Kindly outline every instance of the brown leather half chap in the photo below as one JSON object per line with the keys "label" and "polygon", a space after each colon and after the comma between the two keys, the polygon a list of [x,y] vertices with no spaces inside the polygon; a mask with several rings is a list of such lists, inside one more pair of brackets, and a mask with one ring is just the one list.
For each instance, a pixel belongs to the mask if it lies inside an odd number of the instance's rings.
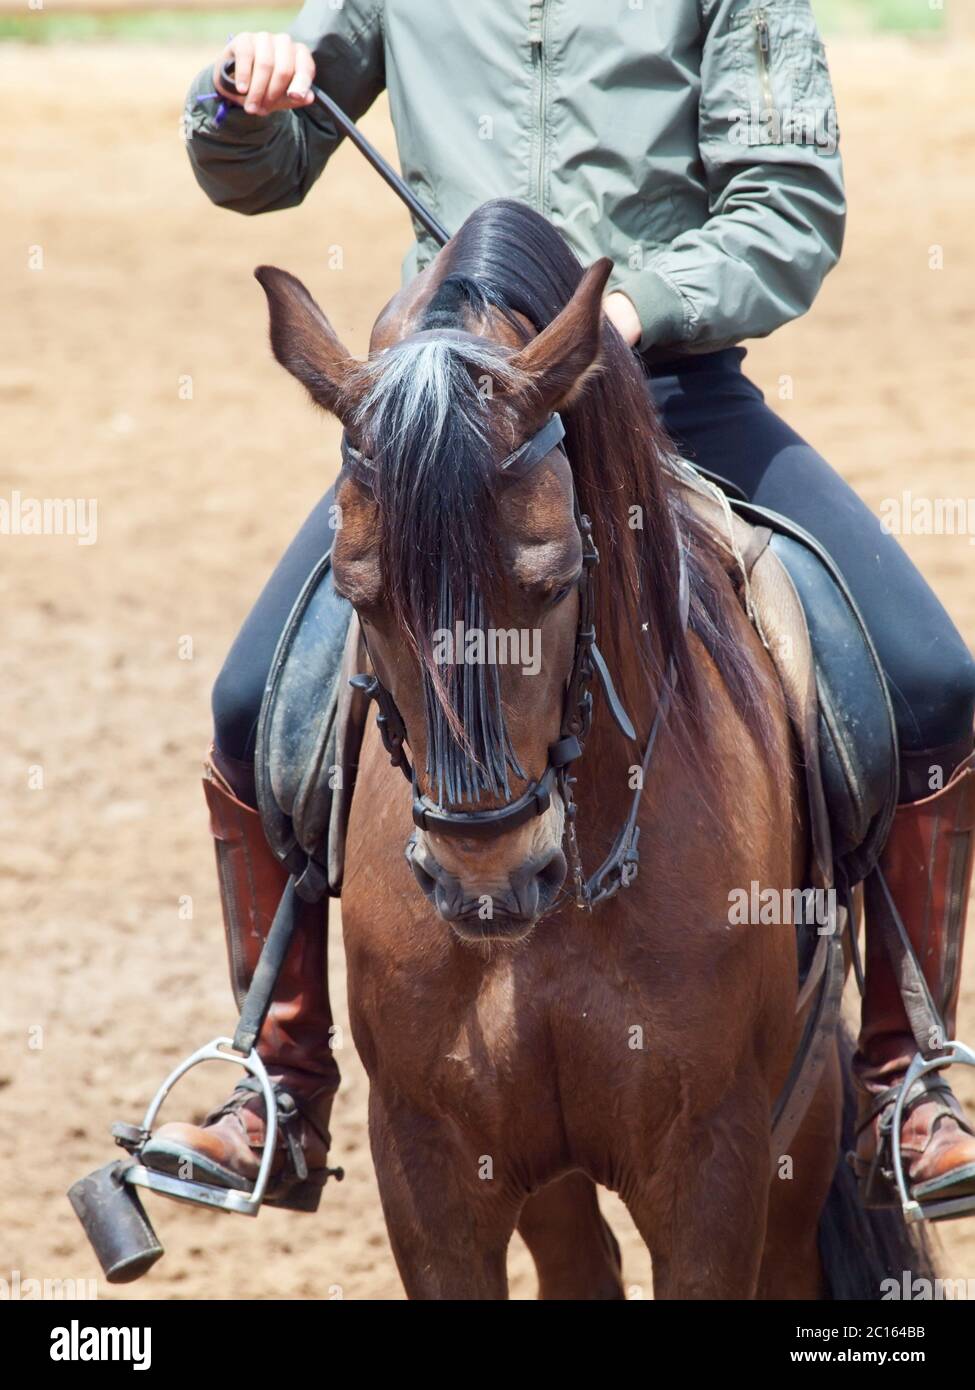
{"label": "brown leather half chap", "polygon": [[[232,988],[237,1006],[241,1006],[288,877],[287,869],[273,855],[264,836],[259,813],[236,798],[211,764],[203,783],[215,847]],[[332,1020],[327,984],[327,903],[309,904],[299,901],[299,918],[291,945],[283,963],[257,1049],[269,1071],[296,1070],[330,1081],[333,1091],[338,1084],[338,1069],[330,1047]]]}
{"label": "brown leather half chap", "polygon": [[[975,754],[962,761],[944,788],[921,800],[900,805],[879,865],[905,928],[924,983],[900,946],[882,886],[872,875],[866,884],[866,984],[862,1008],[862,1023],[854,1069],[861,1088],[860,1135],[855,1166],[863,1179],[873,1162],[884,1117],[890,1122],[889,1088],[899,1082],[916,1051],[934,1057],[953,1039],[960,985],[962,950],[975,844]],[[954,1170],[975,1164],[975,1141],[942,1072],[928,1074],[913,1088],[902,1130],[903,1153],[912,1184],[944,1183]],[[945,1036],[927,1031],[922,1023],[930,1011],[919,1005],[924,988],[944,1024]]]}

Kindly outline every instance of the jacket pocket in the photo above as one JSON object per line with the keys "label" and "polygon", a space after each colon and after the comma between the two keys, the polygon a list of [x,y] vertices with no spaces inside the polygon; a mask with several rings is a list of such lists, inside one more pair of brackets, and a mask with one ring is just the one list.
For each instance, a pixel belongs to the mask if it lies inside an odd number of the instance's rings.
{"label": "jacket pocket", "polygon": [[834,108],[835,100],[827,63],[825,48],[810,15],[804,32],[794,35],[791,41],[792,81],[792,97],[794,106],[817,109]]}
{"label": "jacket pocket", "polygon": [[738,10],[730,19],[730,47],[734,57],[737,96],[748,121],[748,143],[785,143],[799,127],[835,126],[834,99],[823,45],[807,0],[759,0]]}

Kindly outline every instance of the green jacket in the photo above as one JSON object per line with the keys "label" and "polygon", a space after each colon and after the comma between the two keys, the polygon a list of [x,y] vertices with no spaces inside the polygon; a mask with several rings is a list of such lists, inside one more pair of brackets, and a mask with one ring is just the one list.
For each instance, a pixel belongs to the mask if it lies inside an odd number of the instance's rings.
{"label": "green jacket", "polygon": [[[611,287],[628,293],[645,328],[641,346],[659,355],[711,350],[761,335],[806,311],[841,249],[845,207],[832,89],[809,0],[624,0],[607,7],[598,0],[308,0],[290,31],[315,54],[318,81],[355,120],[387,89],[403,175],[450,232],[480,203],[497,195],[524,199],[558,225],[584,263],[606,254],[616,263]],[[303,199],[339,143],[328,119],[317,107],[258,119],[234,107],[220,128],[212,122],[216,103],[197,100],[213,86],[208,68],[190,89],[187,126],[189,156],[199,182],[213,202],[249,214],[295,205]],[[418,243],[407,258],[406,276],[429,263],[437,247],[417,228]]]}

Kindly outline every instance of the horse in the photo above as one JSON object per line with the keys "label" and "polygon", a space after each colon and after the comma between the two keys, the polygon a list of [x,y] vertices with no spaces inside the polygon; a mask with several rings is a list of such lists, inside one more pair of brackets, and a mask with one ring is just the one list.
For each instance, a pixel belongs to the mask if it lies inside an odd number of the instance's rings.
{"label": "horse", "polygon": [[800,774],[784,699],[767,653],[742,607],[728,550],[689,507],[666,462],[672,450],[650,402],[639,363],[600,311],[610,262],[584,268],[548,221],[515,201],[495,200],[477,210],[424,271],[379,314],[364,363],[350,355],[305,287],[284,271],[262,266],[274,356],[345,429],[333,561],[336,588],[355,607],[381,717],[364,738],[347,832],[342,909],[353,1039],[369,1076],[369,1139],[392,1251],[409,1299],[505,1299],[507,1247],[516,1228],[533,1254],[542,1299],[622,1299],[619,1246],[598,1206],[598,1186],[619,1193],[650,1253],[656,1299],[876,1297],[883,1274],[917,1267],[922,1255],[895,1214],[861,1211],[843,1154],[852,1115],[847,1068],[839,1035],[788,1156],[770,1154],[771,1109],[789,1071],[804,1020],[797,1012],[797,949],[793,927],[731,924],[729,895],[756,882],[784,893],[805,885],[809,847]]}

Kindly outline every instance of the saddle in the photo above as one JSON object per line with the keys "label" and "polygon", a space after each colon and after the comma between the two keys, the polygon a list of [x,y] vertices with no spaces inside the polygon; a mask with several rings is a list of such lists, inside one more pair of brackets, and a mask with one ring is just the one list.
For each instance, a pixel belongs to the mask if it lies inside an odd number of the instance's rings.
{"label": "saddle", "polygon": [[[781,516],[732,497],[727,499],[682,462],[679,475],[686,502],[726,544],[731,562],[744,576],[742,599],[779,675],[804,772],[811,837],[810,887],[847,891],[865,878],[877,862],[896,807],[899,771],[893,711],[878,656],[854,601],[831,558],[811,536]],[[345,835],[370,701],[362,686],[350,686],[350,677],[369,665],[352,605],[335,592],[330,552],[322,557],[295,603],[273,661],[260,712],[255,765],[259,809],[270,846],[297,879],[297,892],[308,900],[341,893]]]}
{"label": "saddle", "polygon": [[881,664],[858,607],[832,558],[808,532],[776,513],[729,495],[723,502],[700,485],[696,474],[685,482],[685,499],[719,537],[725,535],[733,558],[744,572],[743,601],[779,675],[801,760],[807,794],[811,842],[810,886],[839,889],[844,895],[868,876],[880,857],[896,808],[899,784],[899,755],[893,709]]}

